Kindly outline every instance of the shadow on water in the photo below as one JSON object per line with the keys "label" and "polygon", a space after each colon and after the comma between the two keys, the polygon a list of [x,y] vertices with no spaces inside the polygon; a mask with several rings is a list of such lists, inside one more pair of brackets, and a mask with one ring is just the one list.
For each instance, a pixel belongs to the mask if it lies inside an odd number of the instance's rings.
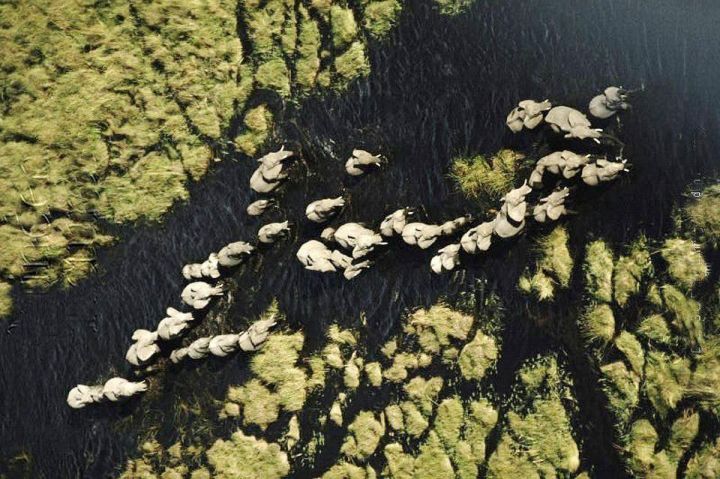
{"label": "shadow on water", "polygon": [[[263,217],[263,222],[287,217],[296,220],[296,236],[243,267],[227,323],[208,326],[218,330],[239,330],[275,296],[291,321],[316,338],[332,322],[351,324],[365,311],[368,327],[379,343],[404,309],[433,303],[438,297],[473,287],[476,277],[485,277],[504,300],[512,320],[505,333],[500,389],[508,388],[514,370],[530,353],[559,348],[582,354],[562,345],[562,335],[542,334],[525,318],[524,304],[513,289],[531,241],[524,239],[506,253],[471,262],[467,270],[438,278],[428,268],[429,256],[400,246],[381,258],[375,268],[348,284],[337,277],[304,272],[293,256],[297,245],[320,231],[300,220],[306,202],[345,190],[350,199],[341,219],[375,223],[392,209],[408,205],[422,207],[431,221],[445,220],[472,210],[447,181],[447,164],[452,155],[492,152],[502,147],[531,148],[534,135],[512,136],[504,126],[505,115],[520,98],[546,98],[583,109],[590,97],[611,83],[646,90],[634,98],[634,111],[623,117],[619,133],[632,166],[630,175],[576,207],[580,213],[569,221],[574,250],[579,252],[588,238],[603,236],[621,245],[641,230],[656,237],[669,229],[669,212],[687,183],[698,174],[709,174],[720,167],[718,117],[720,64],[715,59],[720,39],[715,33],[720,19],[720,7],[709,3],[661,0],[655,2],[631,1],[511,0],[496,3],[480,0],[470,13],[454,18],[439,17],[426,2],[410,2],[390,40],[371,47],[372,75],[341,96],[309,99],[296,111],[291,111],[280,135],[290,145],[302,145],[303,162],[299,163],[278,209]],[[128,375],[123,356],[133,329],[155,325],[168,305],[178,305],[183,281],[179,271],[185,262],[199,260],[229,241],[253,238],[261,221],[247,217],[243,210],[252,199],[246,183],[254,164],[241,158],[226,160],[191,191],[191,201],[176,207],[163,224],[120,229],[121,243],[98,254],[100,272],[70,290],[17,294],[12,328],[0,337],[0,450],[6,458],[26,449],[33,456],[33,477],[107,477],[133,449],[138,431],[113,429],[113,424],[136,409],[138,403],[92,411],[71,411],[64,403],[67,391],[78,382],[95,383],[113,374]],[[200,378],[217,398],[238,375],[237,358],[220,365],[208,365],[166,376],[162,394],[187,394],[187,378]],[[605,423],[581,431],[588,463],[602,478],[621,475]],[[392,162],[385,172],[349,180],[342,172],[344,160],[354,145],[384,151]],[[593,384],[579,363],[571,367],[578,385],[581,412],[589,422],[607,421],[594,403]]]}

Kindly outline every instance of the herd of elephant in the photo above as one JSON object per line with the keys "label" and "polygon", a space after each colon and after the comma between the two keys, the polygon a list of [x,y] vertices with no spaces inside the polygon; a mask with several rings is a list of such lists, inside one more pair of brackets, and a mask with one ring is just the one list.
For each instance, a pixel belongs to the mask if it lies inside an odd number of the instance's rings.
{"label": "herd of elephant", "polygon": [[[499,212],[490,220],[466,229],[458,242],[440,248],[430,262],[431,270],[438,274],[455,268],[460,262],[460,253],[475,254],[489,250],[494,238],[509,239],[524,231],[528,217],[539,223],[557,220],[569,212],[564,204],[571,192],[567,186],[559,187],[538,201],[529,213],[528,195],[544,186],[543,179],[547,172],[568,181],[579,176],[586,185],[593,186],[613,180],[626,169],[625,161],[610,161],[605,158],[562,150],[542,157],[523,184],[504,195]],[[398,236],[409,245],[427,249],[442,237],[455,236],[472,221],[468,215],[438,224],[429,224],[413,220],[416,212],[406,206],[392,212],[381,221],[378,232],[356,221],[325,228],[319,238],[305,241],[295,254],[305,269],[324,273],[342,270],[345,278],[350,280],[372,265],[371,255],[377,248],[386,247],[390,238]],[[194,310],[203,310],[216,297],[225,294],[223,283],[210,284],[206,281],[218,279],[256,251],[254,246],[242,240],[227,245],[203,262],[184,265],[182,274],[189,282],[181,293],[182,301]],[[545,121],[555,133],[564,133],[564,138],[601,140],[602,130],[594,128],[585,114],[568,106],[552,106],[550,101],[523,100],[508,115],[506,124],[513,133],[537,128]],[[224,357],[237,351],[253,352],[259,349],[276,323],[275,317],[258,320],[244,332],[197,338],[187,346],[172,350],[169,360],[176,364],[187,358],[200,359],[210,356]],[[139,328],[132,336],[133,342],[126,354],[127,361],[136,368],[146,368],[161,352],[160,343],[180,339],[194,322],[193,312],[181,312],[170,306],[154,332]],[[260,216],[276,201],[270,196],[288,177],[287,166],[295,153],[283,148],[257,159],[259,165],[250,178],[250,189],[266,197],[251,202],[246,211],[249,216]],[[67,403],[75,409],[94,403],[123,400],[145,391],[148,384],[115,377],[100,386],[77,385],[68,394]],[[603,120],[629,108],[626,90],[610,86],[589,102],[589,113]],[[345,205],[345,198],[339,197],[315,200],[306,206],[305,216],[312,223],[325,223],[338,216]],[[345,171],[352,176],[360,176],[385,164],[388,159],[356,148],[345,164]],[[271,244],[285,237],[290,230],[289,221],[264,224],[258,231],[258,243]]]}

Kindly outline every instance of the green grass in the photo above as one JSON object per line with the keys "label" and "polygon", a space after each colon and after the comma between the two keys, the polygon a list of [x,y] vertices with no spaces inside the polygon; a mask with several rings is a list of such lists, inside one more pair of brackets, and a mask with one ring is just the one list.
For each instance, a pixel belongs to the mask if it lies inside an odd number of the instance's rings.
{"label": "green grass", "polygon": [[475,200],[488,207],[494,205],[502,196],[513,188],[517,180],[519,172],[524,162],[525,156],[518,152],[504,148],[489,158],[483,155],[467,158],[457,158],[452,161],[450,172],[451,178],[455,181],[463,195],[471,199]]}

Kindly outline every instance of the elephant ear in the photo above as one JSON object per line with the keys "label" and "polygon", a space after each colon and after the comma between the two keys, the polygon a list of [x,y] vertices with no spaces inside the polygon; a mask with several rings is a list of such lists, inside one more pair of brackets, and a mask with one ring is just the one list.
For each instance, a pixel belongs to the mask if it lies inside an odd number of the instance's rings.
{"label": "elephant ear", "polygon": [[570,109],[568,116],[568,120],[571,126],[574,127],[579,126],[583,126],[590,127],[591,124],[587,117],[581,112],[574,109]]}

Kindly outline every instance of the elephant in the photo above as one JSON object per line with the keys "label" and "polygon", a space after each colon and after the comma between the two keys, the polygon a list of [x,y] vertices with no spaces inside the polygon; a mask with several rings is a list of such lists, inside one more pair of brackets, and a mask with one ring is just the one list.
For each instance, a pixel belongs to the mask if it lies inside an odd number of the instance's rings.
{"label": "elephant", "polygon": [[600,144],[599,138],[602,136],[602,129],[594,129],[590,128],[591,124],[586,115],[575,109],[565,106],[555,106],[545,115],[545,120],[555,132],[559,133],[564,132],[566,138],[585,139],[590,138]]}
{"label": "elephant", "polygon": [[552,193],[546,197],[540,199],[540,203],[534,207],[533,214],[535,220],[540,223],[544,223],[548,219],[555,221],[559,219],[563,215],[567,213],[567,211],[564,204],[566,199],[570,194],[569,189],[566,187]]}
{"label": "elephant", "polygon": [[366,168],[372,166],[378,167],[385,163],[386,159],[380,155],[374,155],[364,150],[358,149],[354,149],[350,158],[346,161],[345,166],[346,172],[352,176],[358,176],[362,175],[367,171]]}
{"label": "elephant", "polygon": [[212,337],[209,343],[209,350],[211,354],[217,357],[225,357],[230,354],[236,352],[239,348],[239,334],[225,334]]}
{"label": "elephant", "polygon": [[372,248],[375,244],[384,244],[380,235],[372,230],[359,223],[352,222],[343,224],[335,230],[327,229],[323,232],[326,238],[331,238],[347,250],[353,250],[358,246],[360,238],[368,237],[362,241],[362,249]]}
{"label": "elephant", "polygon": [[295,155],[292,151],[284,150],[284,147],[276,152],[272,152],[265,155],[256,161],[260,164],[254,172],[250,179],[250,185],[253,190],[259,193],[269,193],[273,191],[280,185],[281,181],[286,179],[288,175],[284,168],[283,161]]}
{"label": "elephant", "polygon": [[438,252],[438,254],[431,259],[431,269],[434,273],[439,274],[445,271],[453,270],[459,263],[459,252],[462,244],[457,244],[451,244],[442,248]]}
{"label": "elephant", "polygon": [[271,168],[275,167],[283,161],[289,158],[294,156],[294,152],[289,150],[285,150],[284,144],[278,151],[268,153],[257,160],[261,164]]}
{"label": "elephant", "polygon": [[397,210],[385,217],[380,226],[380,234],[386,237],[390,237],[396,234],[402,234],[403,227],[405,227],[410,216],[414,214],[408,207]]}
{"label": "elephant", "polygon": [[158,337],[166,341],[174,339],[180,336],[189,326],[189,322],[193,321],[192,313],[182,313],[171,307],[166,309],[167,317],[160,321],[158,325],[157,332]]}
{"label": "elephant", "polygon": [[611,117],[619,111],[627,110],[631,108],[630,104],[626,102],[627,98],[627,91],[620,87],[611,86],[605,89],[603,93],[592,98],[588,108],[591,115],[600,119],[606,119]]}
{"label": "elephant", "polygon": [[627,171],[626,165],[627,159],[620,162],[611,162],[605,159],[599,159],[593,164],[589,164],[584,167],[581,175],[584,182],[590,186],[595,186],[602,182],[612,181],[612,180],[616,179],[620,172]]}
{"label": "elephant", "polygon": [[220,273],[218,269],[219,260],[218,259],[218,255],[215,253],[211,253],[206,261],[201,264],[201,272],[204,277],[208,277],[214,279],[220,278]]}
{"label": "elephant", "polygon": [[223,290],[222,286],[212,286],[206,282],[199,281],[188,284],[181,293],[181,298],[184,303],[196,309],[204,309],[208,304],[213,296],[219,296],[223,294]]}
{"label": "elephant", "polygon": [[565,179],[570,179],[576,176],[580,172],[582,167],[591,161],[591,155],[580,155],[568,150],[554,152],[541,158],[537,163],[535,168],[531,174],[529,182],[530,186],[534,188],[542,188],[544,172],[548,171],[554,174],[558,175],[562,174]]}
{"label": "elephant", "polygon": [[186,356],[196,360],[205,358],[210,354],[209,345],[212,338],[210,337],[201,337],[192,342],[187,347],[179,348],[171,352],[170,357],[171,362],[176,364],[182,361]]}
{"label": "elephant", "polygon": [[250,179],[250,186],[252,190],[256,192],[265,194],[273,192],[281,183],[285,178],[279,178],[271,179],[264,176],[263,173],[262,167],[255,170]]}
{"label": "elephant", "polygon": [[351,264],[347,267],[345,269],[343,274],[346,279],[350,280],[354,278],[360,274],[363,270],[369,268],[372,264],[372,262],[368,260],[363,261],[358,263]]}
{"label": "elephant", "polygon": [[160,352],[160,348],[156,343],[158,337],[158,333],[142,329],[138,329],[133,333],[132,338],[134,342],[127,351],[125,357],[128,362],[134,366],[140,366],[150,361],[156,354]]}
{"label": "elephant", "polygon": [[89,404],[97,403],[104,400],[103,391],[103,386],[101,385],[90,386],[79,384],[71,389],[68,394],[66,401],[69,406],[74,409],[78,409],[83,408]]}
{"label": "elephant", "polygon": [[460,243],[464,251],[470,254],[475,254],[480,251],[487,251],[491,245],[491,239],[495,224],[495,220],[493,219],[468,230],[462,237]]}
{"label": "elephant", "polygon": [[317,223],[322,223],[328,220],[340,209],[345,206],[345,201],[341,196],[336,198],[331,198],[318,200],[311,203],[306,207],[306,217],[311,221]]}
{"label": "elephant", "polygon": [[527,206],[526,195],[530,193],[533,189],[525,182],[519,187],[512,190],[502,197],[503,204],[500,211],[496,216],[493,228],[496,235],[502,238],[509,238],[518,234],[524,229]]}
{"label": "elephant", "polygon": [[451,235],[455,233],[458,229],[464,226],[471,220],[471,216],[460,217],[453,220],[447,221],[439,226],[441,230],[443,235]]}
{"label": "elephant", "polygon": [[230,243],[221,249],[218,254],[218,261],[221,266],[228,267],[232,267],[236,266],[242,262],[244,257],[248,256],[256,249],[248,243],[241,241]]}
{"label": "elephant", "polygon": [[381,235],[374,233],[371,235],[362,235],[357,239],[357,243],[353,249],[352,253],[352,257],[355,259],[361,258],[369,254],[374,250],[375,246],[386,245],[387,243],[383,241]]}
{"label": "elephant", "polygon": [[262,243],[271,244],[283,237],[289,232],[289,224],[288,220],[283,222],[270,223],[261,227],[258,232],[258,240]]}
{"label": "elephant", "polygon": [[295,255],[298,259],[308,270],[322,272],[337,272],[336,265],[331,259],[332,253],[324,244],[316,240],[310,240],[302,244]]}
{"label": "elephant", "polygon": [[271,199],[260,199],[253,202],[247,207],[246,212],[249,216],[259,216],[264,213],[264,211],[274,203]]}
{"label": "elephant", "polygon": [[271,328],[275,326],[277,322],[274,315],[267,319],[257,321],[251,325],[248,329],[239,335],[238,344],[241,350],[247,352],[254,352],[261,348],[261,347],[271,332]]}
{"label": "elephant", "polygon": [[115,402],[132,397],[147,390],[147,383],[144,381],[136,382],[132,382],[120,377],[115,377],[108,380],[103,387],[103,396],[111,402]]}
{"label": "elephant", "polygon": [[547,99],[541,102],[537,102],[533,100],[524,100],[519,102],[517,107],[512,110],[508,115],[506,120],[506,124],[513,133],[517,133],[522,131],[523,127],[530,129],[536,128],[543,121],[543,113],[551,108],[552,104]]}
{"label": "elephant", "polygon": [[401,233],[404,242],[410,245],[416,245],[423,249],[429,248],[443,233],[441,226],[435,225],[431,225],[419,222],[407,223]]}
{"label": "elephant", "polygon": [[183,267],[182,272],[183,277],[188,280],[193,279],[199,279],[203,277],[202,271],[201,264],[197,263],[191,263],[193,264],[188,264]]}

